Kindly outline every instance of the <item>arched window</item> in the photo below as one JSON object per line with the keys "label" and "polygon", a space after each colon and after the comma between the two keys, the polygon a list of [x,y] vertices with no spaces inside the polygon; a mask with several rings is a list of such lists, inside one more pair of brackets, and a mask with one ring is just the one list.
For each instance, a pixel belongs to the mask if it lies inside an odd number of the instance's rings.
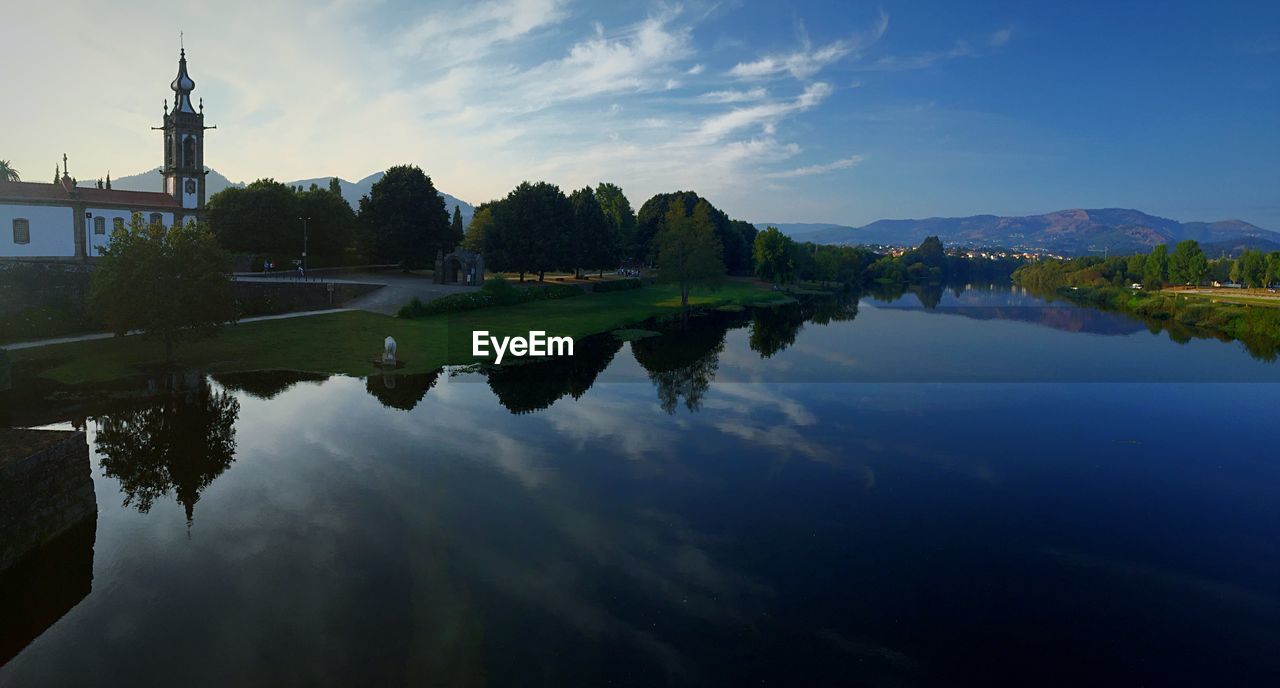
{"label": "arched window", "polygon": [[124,219],[120,217],[115,217],[113,220],[113,231],[122,230],[124,229]]}
{"label": "arched window", "polygon": [[105,218],[101,216],[94,217],[94,235],[106,235],[105,222]]}
{"label": "arched window", "polygon": [[186,136],[183,142],[183,167],[190,168],[197,166],[196,155],[195,136]]}
{"label": "arched window", "polygon": [[166,133],[165,140],[165,155],[164,159],[166,168],[171,167],[173,160],[173,140],[172,135]]}
{"label": "arched window", "polygon": [[151,213],[149,219],[150,224],[155,225],[163,225],[163,217],[161,213]]}
{"label": "arched window", "polygon": [[13,241],[16,244],[30,244],[30,233],[29,220],[24,218],[16,218],[12,221]]}

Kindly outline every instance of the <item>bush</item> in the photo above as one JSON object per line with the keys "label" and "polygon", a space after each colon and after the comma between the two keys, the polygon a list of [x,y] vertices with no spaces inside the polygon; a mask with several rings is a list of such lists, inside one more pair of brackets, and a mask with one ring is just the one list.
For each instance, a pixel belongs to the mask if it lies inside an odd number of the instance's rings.
{"label": "bush", "polygon": [[643,284],[641,280],[637,278],[628,278],[626,279],[601,282],[594,285],[593,292],[600,293],[622,291],[640,288]]}

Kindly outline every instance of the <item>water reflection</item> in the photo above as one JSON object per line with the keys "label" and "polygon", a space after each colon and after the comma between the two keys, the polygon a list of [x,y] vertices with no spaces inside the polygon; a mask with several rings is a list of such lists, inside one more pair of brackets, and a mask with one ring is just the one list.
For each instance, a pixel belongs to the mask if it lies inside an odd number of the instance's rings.
{"label": "water reflection", "polygon": [[0,573],[0,667],[4,665],[89,595],[92,589],[94,552],[97,517],[95,509],[88,517],[31,553],[13,567]]}
{"label": "water reflection", "polygon": [[488,384],[502,405],[513,414],[529,413],[546,408],[567,395],[577,400],[592,386],[599,375],[608,366],[622,346],[621,342],[610,333],[576,340],[573,356],[548,359],[488,368],[487,373]]}
{"label": "water reflection", "polygon": [[188,524],[192,524],[194,508],[202,492],[234,462],[236,447],[236,423],[240,408],[239,400],[226,391],[215,391],[200,377],[193,382],[180,383],[147,400],[145,404],[109,412],[96,418],[96,448],[104,474],[120,481],[125,506],[133,506],[140,512],[147,513],[156,500],[171,494],[184,508]]}
{"label": "water reflection", "polygon": [[668,414],[674,414],[682,398],[688,411],[697,411],[719,368],[719,358],[724,349],[726,332],[733,326],[743,321],[739,314],[715,313],[690,319],[687,324],[672,327],[658,336],[636,340],[630,344],[636,361],[644,368],[657,390],[660,405]]}
{"label": "water reflection", "polygon": [[381,402],[383,406],[411,412],[425,397],[436,384],[443,370],[439,369],[429,373],[406,375],[387,374],[371,376],[366,379],[366,391]]}
{"label": "water reflection", "polygon": [[287,370],[216,373],[211,374],[212,379],[227,390],[242,391],[255,398],[267,400],[272,399],[297,384],[305,382],[320,382],[329,378],[330,375]]}

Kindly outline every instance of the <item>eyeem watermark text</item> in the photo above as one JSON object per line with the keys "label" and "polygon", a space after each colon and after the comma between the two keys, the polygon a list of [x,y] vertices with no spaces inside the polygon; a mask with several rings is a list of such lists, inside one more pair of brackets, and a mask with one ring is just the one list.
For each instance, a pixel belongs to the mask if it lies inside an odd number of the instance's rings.
{"label": "eyeem watermark text", "polygon": [[501,364],[505,355],[509,354],[514,357],[537,356],[573,356],[574,341],[570,336],[548,337],[545,331],[530,331],[528,337],[490,337],[488,331],[472,331],[472,356],[486,358],[490,355],[490,349],[496,355],[495,364]]}

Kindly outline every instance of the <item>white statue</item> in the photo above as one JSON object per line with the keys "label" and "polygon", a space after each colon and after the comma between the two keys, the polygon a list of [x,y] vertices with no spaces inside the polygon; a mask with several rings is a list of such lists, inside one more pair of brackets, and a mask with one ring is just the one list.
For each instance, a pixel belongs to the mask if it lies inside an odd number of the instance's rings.
{"label": "white statue", "polygon": [[397,362],[397,344],[393,337],[387,336],[384,342],[383,365],[395,366]]}

